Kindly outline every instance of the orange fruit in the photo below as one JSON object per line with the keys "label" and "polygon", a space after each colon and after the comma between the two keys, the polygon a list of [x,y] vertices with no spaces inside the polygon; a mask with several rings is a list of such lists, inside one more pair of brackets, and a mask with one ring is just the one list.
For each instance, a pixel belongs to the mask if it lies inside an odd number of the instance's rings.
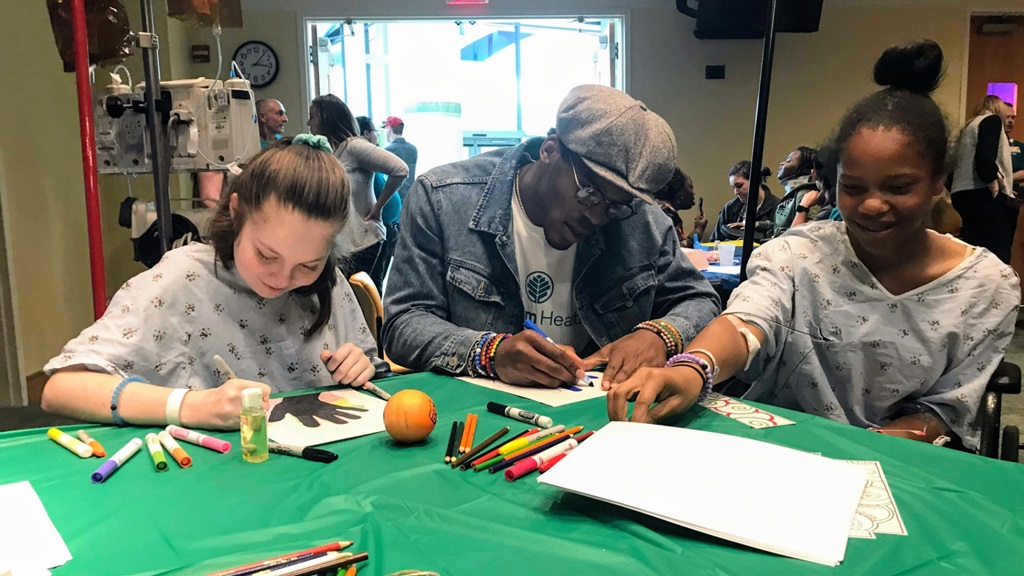
{"label": "orange fruit", "polygon": [[436,408],[431,398],[423,392],[411,389],[407,389],[394,394],[387,402],[383,413],[383,417],[386,430],[395,440],[401,443],[415,443],[423,440],[430,435],[435,426],[437,418]]}

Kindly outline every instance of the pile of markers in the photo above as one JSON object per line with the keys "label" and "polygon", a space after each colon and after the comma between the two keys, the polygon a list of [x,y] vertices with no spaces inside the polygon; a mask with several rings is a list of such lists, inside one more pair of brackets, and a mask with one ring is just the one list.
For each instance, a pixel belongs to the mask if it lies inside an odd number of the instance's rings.
{"label": "pile of markers", "polygon": [[[165,448],[182,469],[192,465],[192,460],[174,438],[180,439],[225,454],[232,448],[229,442],[174,425],[170,425],[158,434],[147,433],[145,442],[157,472],[168,471],[168,464],[164,452]],[[54,441],[82,458],[98,457],[102,458],[107,456],[105,449],[84,430],[78,430],[78,440],[56,428],[50,428],[47,434]],[[137,453],[143,445],[143,440],[134,438],[105,461],[91,476],[92,483],[102,483]]]}
{"label": "pile of markers", "polygon": [[454,469],[481,471],[486,470],[491,473],[503,472],[507,481],[513,481],[538,470],[542,473],[564,458],[566,454],[591,435],[592,431],[576,436],[584,427],[576,426],[567,429],[564,425],[554,426],[550,418],[493,402],[488,402],[488,411],[539,426],[526,430],[491,448],[511,430],[507,425],[475,446],[473,444],[478,418],[476,414],[468,414],[465,422],[453,421],[444,462]]}
{"label": "pile of markers", "polygon": [[352,545],[351,541],[333,542],[312,548],[298,551],[230,569],[209,574],[208,576],[302,576],[316,574],[342,574],[341,570],[346,569],[343,576],[356,576],[356,563],[368,560],[368,552],[343,552],[344,549]]}

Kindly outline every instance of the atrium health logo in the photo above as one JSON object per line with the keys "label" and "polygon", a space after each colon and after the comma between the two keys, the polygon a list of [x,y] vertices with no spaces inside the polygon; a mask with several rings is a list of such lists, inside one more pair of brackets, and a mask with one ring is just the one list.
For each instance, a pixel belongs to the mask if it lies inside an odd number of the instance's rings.
{"label": "atrium health logo", "polygon": [[550,299],[553,293],[554,286],[552,278],[546,273],[539,271],[528,274],[526,282],[526,294],[530,301],[536,304],[540,304]]}

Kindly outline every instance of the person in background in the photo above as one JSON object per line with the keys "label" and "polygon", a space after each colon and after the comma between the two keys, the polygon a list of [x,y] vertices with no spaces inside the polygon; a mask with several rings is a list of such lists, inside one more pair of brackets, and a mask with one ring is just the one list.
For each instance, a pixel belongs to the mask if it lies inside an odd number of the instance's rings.
{"label": "person in background", "polygon": [[987,248],[1004,262],[1009,262],[1016,223],[1019,210],[1013,192],[1011,156],[1009,142],[1004,130],[1004,117],[1007,111],[1002,99],[989,95],[984,98],[975,109],[972,117],[960,132],[955,148],[953,177],[950,189],[954,208],[959,212],[963,223],[961,234],[963,240],[973,245]]}
{"label": "person in background", "polygon": [[[744,235],[746,212],[746,204],[749,196],[751,163],[746,160],[740,160],[728,172],[729,183],[735,195],[723,208],[719,215],[717,223],[710,236],[709,241],[726,241],[742,239]],[[771,170],[764,166],[760,180],[756,218],[755,241],[761,242],[772,234],[772,218],[776,211],[779,200],[764,183]]]}
{"label": "person in background", "polygon": [[[810,218],[816,217],[816,212],[810,207],[802,204],[805,195],[817,190],[811,172],[816,160],[817,150],[806,146],[800,146],[789,154],[785,160],[781,162],[777,176],[785,190],[785,194],[779,201],[773,221],[772,237],[778,237],[785,233],[792,225],[797,214],[806,212]],[[819,195],[812,197],[817,201]]]}
{"label": "person in background", "polygon": [[403,202],[416,178],[416,167],[418,160],[418,149],[404,138],[405,123],[401,118],[394,116],[389,116],[383,123],[386,139],[389,143],[386,150],[399,157],[408,166],[408,177],[399,189],[398,193]]}
{"label": "person in background", "polygon": [[[43,391],[42,409],[87,421],[144,426],[178,424],[190,428],[238,430],[242,389],[256,387],[266,394],[341,383],[362,387],[377,370],[386,371],[348,282],[339,276],[331,255],[334,237],[345,224],[349,203],[349,182],[325,139],[306,134],[287,139],[255,156],[231,184],[209,224],[208,243],[195,243],[167,252],[155,267],[129,280],[117,291],[103,316],[66,345],[43,369],[50,377]],[[237,377],[222,372],[213,361],[215,354],[224,358]]]}
{"label": "person in background", "polygon": [[[392,153],[382,150],[362,136],[355,119],[347,105],[332,93],[314,98],[310,107],[309,127],[312,133],[323,135],[328,139],[335,151],[335,155],[341,162],[350,181],[352,209],[349,213],[350,224],[342,229],[337,245],[339,253],[348,256],[338,264],[347,278],[360,271],[370,274],[383,247],[386,232],[382,219],[383,207],[397,191],[408,175],[408,168],[402,160]],[[379,197],[375,197],[373,189],[374,173],[387,174],[387,182]]]}
{"label": "person in background", "polygon": [[[678,168],[676,168],[670,180],[659,192],[655,193],[654,198],[663,211],[671,220],[679,238],[680,245],[685,248],[693,248],[692,235],[687,235],[684,230],[682,220],[679,215],[679,211],[688,210],[694,206],[695,198],[692,179]],[[707,223],[702,212],[695,217],[693,234],[703,237]]]}
{"label": "person in background", "polygon": [[[382,248],[369,274],[380,294],[383,294],[384,280],[391,262],[400,231],[400,214],[402,206],[402,199],[399,193],[395,193],[387,202],[381,210],[381,219],[385,227],[386,237]],[[379,134],[372,120],[365,116],[358,116],[356,120],[362,136],[369,142],[377,146],[379,142]],[[374,174],[373,188],[375,196],[378,200],[386,185],[386,177],[379,172]]]}
{"label": "person in background", "polygon": [[1016,111],[1010,103],[1004,101],[1005,111],[1004,130],[1008,140],[1010,147],[1013,188],[1017,197],[1024,200],[1024,142],[1013,139],[1012,132],[1015,126]]}
{"label": "person in background", "polygon": [[279,100],[271,99],[261,99],[256,102],[256,107],[259,133],[262,149],[266,148],[284,135],[284,131],[288,118],[284,106]]}
{"label": "person in background", "polygon": [[817,222],[801,226],[757,249],[750,258],[747,280],[734,291],[724,315],[710,323],[667,368],[641,368],[632,378],[613,387],[607,398],[609,419],[626,420],[628,403],[635,402],[632,422],[669,422],[710,391],[712,381],[720,382],[735,375],[752,384],[745,398],[813,414],[898,437],[930,443],[953,438],[974,449],[980,436],[975,420],[987,382],[1001,360],[1012,335],[1021,292],[1015,273],[991,253],[927,229],[932,198],[943,192],[949,132],[942,111],[929,96],[939,83],[943,67],[940,47],[932,41],[887,49],[875,65],[874,79],[885,88],[861,100],[844,115],[832,139],[838,155],[838,203],[844,222]]}
{"label": "person in background", "polygon": [[799,226],[809,221],[843,220],[837,206],[836,193],[836,161],[830,158],[832,152],[826,148],[821,148],[817,154],[812,172],[812,179],[815,184],[815,190],[807,193],[801,201],[801,205],[808,208],[817,207],[819,213],[813,218],[809,217],[809,211],[799,211],[794,218],[793,227]]}

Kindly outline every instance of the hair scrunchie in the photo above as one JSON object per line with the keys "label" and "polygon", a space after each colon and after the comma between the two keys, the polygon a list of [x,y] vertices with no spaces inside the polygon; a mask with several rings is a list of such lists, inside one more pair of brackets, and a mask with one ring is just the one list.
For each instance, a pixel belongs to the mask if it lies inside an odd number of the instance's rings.
{"label": "hair scrunchie", "polygon": [[322,150],[329,153],[333,153],[333,150],[327,138],[322,135],[315,135],[306,133],[297,135],[292,139],[292,144],[304,144],[313,148]]}

